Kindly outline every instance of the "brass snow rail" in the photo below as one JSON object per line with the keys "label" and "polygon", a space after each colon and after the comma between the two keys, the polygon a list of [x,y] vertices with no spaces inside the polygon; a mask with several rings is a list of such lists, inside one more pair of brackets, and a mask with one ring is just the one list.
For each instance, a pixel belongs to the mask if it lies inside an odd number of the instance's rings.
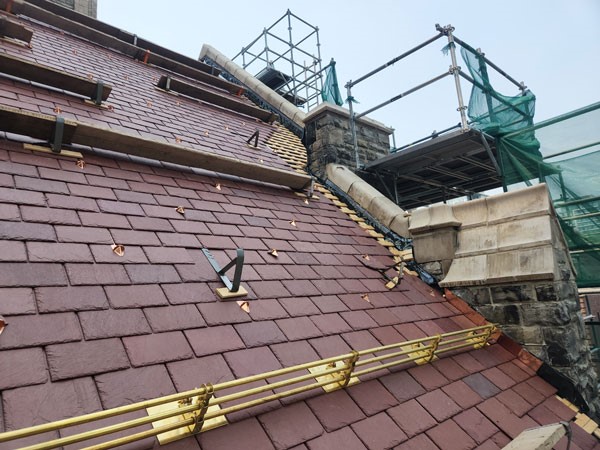
{"label": "brass snow rail", "polygon": [[[208,383],[196,389],[124,406],[0,434],[0,443],[28,437],[60,429],[63,437],[23,448],[30,450],[52,449],[78,443],[146,425],[153,424],[151,428],[105,442],[85,447],[89,449],[109,449],[154,436],[163,444],[227,424],[226,415],[321,387],[327,392],[343,388],[359,381],[357,377],[408,363],[427,364],[442,354],[468,348],[478,349],[486,346],[495,326],[489,324],[463,330],[362,350],[213,385]],[[85,424],[145,409],[149,415],[76,434],[69,435],[68,427]],[[260,386],[235,392],[235,388],[254,382],[267,382]],[[214,397],[219,391],[222,396]]]}

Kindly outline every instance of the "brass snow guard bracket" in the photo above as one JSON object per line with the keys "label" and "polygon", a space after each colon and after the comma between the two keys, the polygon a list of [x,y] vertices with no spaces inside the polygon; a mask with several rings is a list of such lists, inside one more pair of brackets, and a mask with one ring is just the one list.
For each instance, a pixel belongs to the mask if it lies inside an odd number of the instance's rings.
{"label": "brass snow guard bracket", "polygon": [[[384,369],[395,367],[399,369],[417,364],[427,364],[444,353],[459,351],[463,349],[479,349],[486,346],[495,328],[493,323],[473,328],[362,350],[216,384],[207,383],[196,389],[59,421],[38,425],[24,429],[0,433],[0,443],[11,441],[65,428],[115,417],[128,413],[145,410],[148,415],[120,422],[115,420],[113,425],[97,424],[97,428],[84,432],[63,437],[24,448],[28,450],[45,450],[75,444],[126,430],[132,430],[130,434],[94,445],[93,449],[106,449],[157,436],[161,445],[227,424],[226,415],[312,390],[334,391],[359,382],[359,377],[376,371],[383,375],[387,373]],[[260,382],[258,387],[244,389],[244,385]],[[152,429],[138,428],[151,423]],[[22,447],[15,442],[13,448]],[[78,448],[86,447],[80,444]]]}

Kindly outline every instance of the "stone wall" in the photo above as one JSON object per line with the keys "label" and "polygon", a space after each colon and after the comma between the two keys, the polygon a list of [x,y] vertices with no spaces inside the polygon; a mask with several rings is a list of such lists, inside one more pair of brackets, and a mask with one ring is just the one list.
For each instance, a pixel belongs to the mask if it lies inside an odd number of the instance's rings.
{"label": "stone wall", "polygon": [[[356,169],[356,155],[354,149],[348,110],[328,103],[322,103],[319,107],[309,112],[305,119],[305,144],[308,150],[308,163],[311,173],[322,179],[327,179],[326,164],[336,163],[354,170]],[[358,154],[360,165],[377,159],[388,154],[390,147],[389,140],[392,130],[375,121],[365,118],[361,118],[356,123]]]}
{"label": "stone wall", "polygon": [[560,228],[545,185],[539,185],[534,187],[451,206],[439,205],[414,212],[411,219],[410,230],[414,240],[414,252],[417,262],[439,268],[440,285],[451,289],[453,293],[466,301],[488,320],[501,326],[502,331],[525,347],[530,352],[570,379],[593,411],[597,400],[597,377],[592,364],[580,308],[574,271],[564,237]]}

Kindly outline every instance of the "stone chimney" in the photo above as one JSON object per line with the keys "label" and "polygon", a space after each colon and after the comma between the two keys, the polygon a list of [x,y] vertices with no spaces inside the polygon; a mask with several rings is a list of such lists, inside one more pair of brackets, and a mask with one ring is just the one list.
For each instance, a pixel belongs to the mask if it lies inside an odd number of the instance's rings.
{"label": "stone chimney", "polygon": [[363,117],[356,121],[356,131],[358,151],[355,153],[348,110],[326,102],[307,114],[305,120],[305,135],[304,142],[308,152],[308,165],[311,173],[322,179],[327,179],[326,165],[330,163],[340,164],[352,170],[357,170],[357,156],[360,166],[389,154],[390,147],[389,138],[393,130],[376,121]]}

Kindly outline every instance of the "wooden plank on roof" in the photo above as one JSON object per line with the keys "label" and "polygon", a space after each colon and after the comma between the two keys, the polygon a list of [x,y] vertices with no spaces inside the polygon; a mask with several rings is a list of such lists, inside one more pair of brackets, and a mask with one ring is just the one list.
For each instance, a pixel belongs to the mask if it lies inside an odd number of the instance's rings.
{"label": "wooden plank on roof", "polygon": [[2,16],[0,16],[0,36],[4,37],[8,37],[14,39],[25,42],[29,44],[33,35],[33,31],[19,23]]}
{"label": "wooden plank on roof", "polygon": [[562,423],[559,423],[526,430],[520,433],[516,438],[503,448],[503,450],[549,450],[564,436],[566,431],[565,427]]}
{"label": "wooden plank on roof", "polygon": [[[27,80],[75,93],[90,98],[95,98],[97,87],[97,81],[93,81],[24,59],[9,55],[5,53],[0,53],[0,71],[6,74]],[[110,85],[104,84],[102,90],[102,102],[107,99],[112,89]]]}
{"label": "wooden plank on roof", "polygon": [[157,86],[168,91],[172,91],[235,111],[244,114],[257,118],[265,122],[272,122],[276,116],[273,113],[242,101],[237,98],[216,92],[163,75],[158,81]]}
{"label": "wooden plank on roof", "polygon": [[[85,145],[187,166],[195,167],[254,180],[286,186],[296,189],[303,189],[310,185],[311,177],[307,175],[240,160],[232,157],[223,156],[177,144],[170,144],[149,139],[77,121],[65,120],[65,137],[62,142]],[[50,140],[53,133],[56,121],[55,116],[29,112],[0,104],[0,130],[46,140]]]}

